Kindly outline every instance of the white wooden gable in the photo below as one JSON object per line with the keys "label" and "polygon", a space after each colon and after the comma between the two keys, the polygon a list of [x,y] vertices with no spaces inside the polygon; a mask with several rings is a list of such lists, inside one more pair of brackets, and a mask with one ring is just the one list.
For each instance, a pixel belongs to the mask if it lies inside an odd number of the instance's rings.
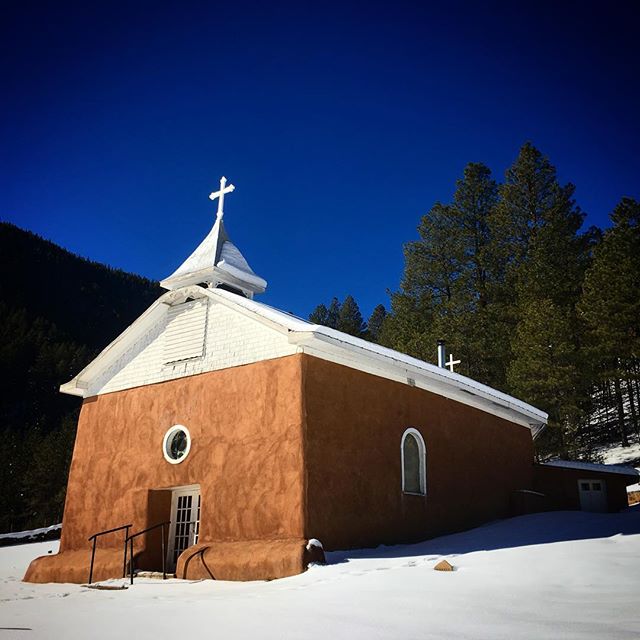
{"label": "white wooden gable", "polygon": [[[172,304],[152,305],[150,317],[142,317],[127,330],[139,334],[132,340],[122,340],[124,334],[102,353],[115,349],[120,352],[102,360],[111,360],[103,367],[89,365],[84,376],[86,380],[82,395],[87,397],[250,363],[293,354],[297,347],[289,343],[286,335],[207,296],[185,301],[179,297]],[[146,325],[144,331],[135,331],[138,323]],[[125,343],[118,350],[118,341]]]}

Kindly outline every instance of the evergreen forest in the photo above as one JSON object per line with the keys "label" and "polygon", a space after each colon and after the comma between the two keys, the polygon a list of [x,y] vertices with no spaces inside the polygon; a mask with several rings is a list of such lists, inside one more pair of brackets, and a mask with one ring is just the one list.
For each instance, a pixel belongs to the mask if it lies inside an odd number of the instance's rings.
{"label": "evergreen forest", "polygon": [[[561,184],[550,160],[530,143],[524,145],[500,182],[483,163],[469,163],[456,183],[450,203],[436,202],[417,223],[417,236],[404,245],[404,271],[398,289],[365,320],[353,295],[316,306],[308,319],[434,363],[438,339],[446,340],[447,351],[462,361],[455,371],[513,395],[549,412],[549,426],[536,442],[538,458],[560,457],[598,461],[598,448],[610,443],[626,445],[640,434],[640,202],[624,196],[610,214],[610,225],[604,230],[584,226],[585,216],[575,201],[573,184]],[[0,285],[0,432],[6,455],[0,469],[0,532],[60,523],[80,401],[58,392],[59,385],[71,379],[162,293],[157,283],[79,257],[37,236],[6,223],[0,223],[0,254],[3,258]]]}
{"label": "evergreen forest", "polygon": [[418,222],[417,238],[404,244],[404,270],[398,291],[390,292],[389,312],[383,304],[377,306],[366,324],[353,297],[318,305],[308,317],[312,320],[434,363],[438,339],[446,340],[447,351],[462,361],[455,371],[518,397],[549,413],[549,425],[536,442],[539,459],[553,457],[598,461],[598,448],[614,442],[628,447],[629,439],[640,436],[640,202],[624,196],[610,214],[610,228],[584,228],[584,214],[575,202],[573,184],[561,184],[550,160],[532,144],[525,143],[501,182],[481,163],[469,163],[457,181],[451,202],[436,202]]}
{"label": "evergreen forest", "polygon": [[0,433],[4,451],[3,462],[0,466],[0,532],[46,526],[61,521],[68,472],[81,400],[59,392],[59,386],[73,377],[161,294],[157,283],[83,259],[33,234],[6,223],[0,223],[0,251],[2,270],[0,285]]}

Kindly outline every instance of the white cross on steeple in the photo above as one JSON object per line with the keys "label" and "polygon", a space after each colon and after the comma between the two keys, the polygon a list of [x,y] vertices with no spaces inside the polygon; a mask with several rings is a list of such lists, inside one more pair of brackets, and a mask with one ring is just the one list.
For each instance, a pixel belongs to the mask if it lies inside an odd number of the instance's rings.
{"label": "white cross on steeple", "polygon": [[462,362],[459,360],[453,360],[453,356],[451,353],[450,356],[449,361],[445,363],[448,368],[449,366],[450,372],[454,372],[454,365],[460,364]]}
{"label": "white cross on steeple", "polygon": [[225,193],[229,193],[233,192],[235,188],[232,184],[227,187],[226,184],[227,179],[223,176],[220,180],[220,191],[213,192],[209,195],[209,199],[214,200],[219,197],[219,200],[217,214],[217,219],[222,219],[224,214],[223,208],[224,204],[224,197]]}

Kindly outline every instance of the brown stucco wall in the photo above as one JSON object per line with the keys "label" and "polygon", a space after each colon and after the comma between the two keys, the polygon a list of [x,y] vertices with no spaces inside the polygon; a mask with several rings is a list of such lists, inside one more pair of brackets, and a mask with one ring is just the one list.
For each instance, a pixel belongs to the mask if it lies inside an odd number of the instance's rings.
{"label": "brown stucco wall", "polygon": [[[508,515],[513,490],[532,488],[533,448],[529,429],[426,391],[302,354],[104,395],[85,401],[81,413],[67,493],[60,554],[35,560],[24,579],[35,581],[85,581],[91,552],[87,537],[98,530],[131,522],[134,532],[169,518],[170,494],[166,488],[199,483],[202,496],[200,547],[184,552],[177,569],[189,578],[208,577],[210,572],[221,579],[262,579],[280,577],[302,571],[309,560],[303,546],[309,537],[319,538],[328,550],[418,540]],[[427,446],[427,497],[402,494],[400,442],[407,427],[418,428]],[[185,424],[192,434],[192,450],[183,463],[172,466],[165,461],[160,448],[165,431],[174,424]],[[122,573],[122,533],[101,538],[97,559],[96,580]],[[136,542],[137,567],[152,569],[160,568],[158,531],[147,541]]]}
{"label": "brown stucco wall", "polygon": [[596,471],[554,467],[537,464],[534,467],[534,488],[538,491],[547,495],[552,508],[558,510],[580,510],[580,499],[578,487],[578,480],[601,480],[606,486],[608,511],[616,512],[628,506],[627,485],[632,484],[637,481],[635,477]]}
{"label": "brown stucco wall", "polygon": [[[301,539],[304,534],[304,510],[301,375],[301,356],[291,356],[98,396],[83,402],[68,485],[59,558],[47,557],[35,560],[24,579],[36,581],[74,581],[88,573],[90,548],[87,538],[98,531],[131,522],[136,532],[170,517],[167,494],[156,490],[199,483],[202,499],[200,542],[235,541]],[[174,424],[183,424],[189,428],[193,443],[189,455],[181,464],[167,464],[162,453],[163,434]],[[107,557],[121,558],[122,532],[99,539],[98,564],[105,562]],[[159,564],[157,539],[150,540],[145,564]],[[121,573],[121,560],[114,560],[98,573],[98,578]],[[135,547],[144,549],[145,541],[138,539]],[[225,563],[233,565],[233,558],[226,558]],[[116,550],[115,554],[100,549]]]}
{"label": "brown stucco wall", "polygon": [[[451,531],[464,529],[492,519],[509,515],[512,491],[532,488],[533,444],[529,429],[423,390],[305,355],[303,368],[306,424],[305,455],[307,466],[307,508],[306,537],[319,538],[327,549],[367,546],[417,540]],[[420,430],[427,448],[427,497],[406,495],[401,490],[400,439],[408,426]]]}

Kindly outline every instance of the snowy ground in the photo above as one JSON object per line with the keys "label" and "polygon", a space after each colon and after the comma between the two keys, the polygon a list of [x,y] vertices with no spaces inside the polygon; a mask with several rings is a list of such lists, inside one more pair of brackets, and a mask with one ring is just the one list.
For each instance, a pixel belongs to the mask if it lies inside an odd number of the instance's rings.
{"label": "snowy ground", "polygon": [[[633,466],[640,472],[640,439],[630,436],[630,446],[626,447],[618,446],[604,448],[601,452],[604,464],[624,465]],[[640,491],[640,482],[626,488],[628,492],[636,491]]]}
{"label": "snowy ground", "polygon": [[[207,581],[198,582],[141,580],[132,588],[121,591],[96,591],[77,585],[32,585],[19,582],[30,559],[58,547],[54,541],[0,549],[0,640],[15,638],[134,638],[143,640],[176,637],[332,639],[421,638],[507,639],[640,638],[640,506],[619,514],[593,514],[573,512],[538,514],[495,523],[467,532],[418,544],[330,554],[330,566],[314,567],[300,576],[269,582],[236,583]],[[432,567],[444,556],[458,568],[454,573],[435,572]]]}
{"label": "snowy ground", "polygon": [[26,531],[12,532],[0,534],[0,540],[30,538],[36,538],[39,536],[43,536],[53,532],[61,530],[62,525],[61,523],[45,527]]}

